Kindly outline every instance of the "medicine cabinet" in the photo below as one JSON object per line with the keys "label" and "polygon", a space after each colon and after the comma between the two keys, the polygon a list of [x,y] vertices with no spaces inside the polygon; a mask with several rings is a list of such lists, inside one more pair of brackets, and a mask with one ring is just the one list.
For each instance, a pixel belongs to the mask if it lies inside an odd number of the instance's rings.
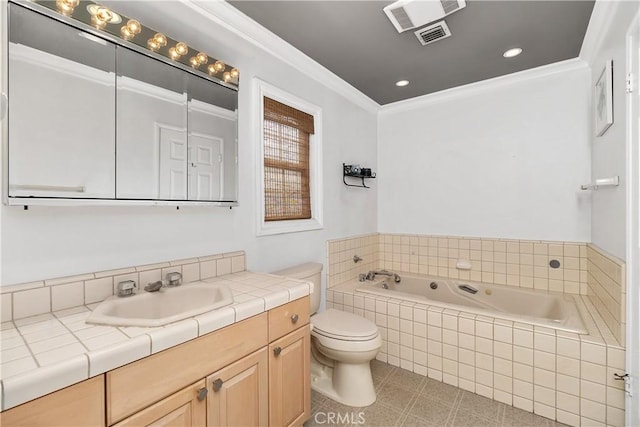
{"label": "medicine cabinet", "polygon": [[237,199],[237,90],[208,80],[150,55],[146,55],[79,25],[62,22],[36,4],[26,7],[22,4],[8,3],[8,168],[7,203],[22,205],[51,202],[116,204],[145,201],[151,204],[193,203],[235,206]]}

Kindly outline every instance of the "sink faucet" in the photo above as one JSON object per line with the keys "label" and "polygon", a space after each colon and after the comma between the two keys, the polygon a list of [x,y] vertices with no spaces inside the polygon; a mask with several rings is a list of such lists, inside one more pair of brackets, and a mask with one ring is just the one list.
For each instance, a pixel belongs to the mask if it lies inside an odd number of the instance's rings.
{"label": "sink faucet", "polygon": [[181,284],[182,274],[178,272],[171,272],[169,273],[168,273],[166,277],[167,277],[168,286],[177,286]]}
{"label": "sink faucet", "polygon": [[120,282],[118,283],[117,288],[117,293],[116,293],[118,297],[124,297],[134,295],[134,291],[136,287],[136,285],[135,281],[131,280],[125,280],[127,281]]}
{"label": "sink faucet", "polygon": [[144,288],[145,291],[150,292],[156,292],[160,290],[162,288],[163,284],[162,280],[158,280],[158,281],[152,283],[148,283]]}
{"label": "sink faucet", "polygon": [[370,271],[365,275],[366,280],[374,280],[376,275],[381,275],[391,277],[393,278],[395,283],[399,283],[401,281],[401,277],[397,274],[383,269],[384,270],[374,271]]}

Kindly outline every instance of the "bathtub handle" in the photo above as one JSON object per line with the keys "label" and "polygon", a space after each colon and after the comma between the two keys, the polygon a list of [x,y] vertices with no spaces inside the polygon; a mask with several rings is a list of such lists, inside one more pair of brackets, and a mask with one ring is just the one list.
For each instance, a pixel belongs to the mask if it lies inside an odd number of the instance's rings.
{"label": "bathtub handle", "polygon": [[464,284],[463,285],[459,285],[458,288],[463,291],[473,294],[475,294],[479,291],[478,290],[468,285]]}

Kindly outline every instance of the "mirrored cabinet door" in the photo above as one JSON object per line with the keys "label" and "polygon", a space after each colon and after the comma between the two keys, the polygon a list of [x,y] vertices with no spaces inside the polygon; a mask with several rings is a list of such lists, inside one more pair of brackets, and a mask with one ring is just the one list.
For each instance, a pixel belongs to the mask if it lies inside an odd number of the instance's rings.
{"label": "mirrored cabinet door", "polygon": [[117,195],[118,199],[187,200],[188,151],[187,146],[187,102],[186,85],[187,73],[122,47],[117,48],[117,60]]}
{"label": "mirrored cabinet door", "polygon": [[188,85],[188,200],[211,201],[237,201],[237,93],[230,89],[214,84],[198,77],[189,75]]}
{"label": "mirrored cabinet door", "polygon": [[108,42],[15,5],[9,4],[8,72],[9,76],[9,197],[115,198],[115,46]]}

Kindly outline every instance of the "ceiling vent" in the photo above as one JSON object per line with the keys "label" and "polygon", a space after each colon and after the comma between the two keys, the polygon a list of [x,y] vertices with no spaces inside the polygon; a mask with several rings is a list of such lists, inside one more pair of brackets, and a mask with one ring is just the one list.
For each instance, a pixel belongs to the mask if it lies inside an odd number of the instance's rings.
{"label": "ceiling vent", "polygon": [[398,32],[403,32],[407,30],[422,26],[429,23],[440,19],[467,6],[465,0],[399,0],[383,8],[383,10],[391,21]]}
{"label": "ceiling vent", "polygon": [[421,29],[415,32],[415,34],[418,38],[422,45],[426,45],[442,39],[451,36],[451,33],[445,21],[441,21],[439,22]]}

